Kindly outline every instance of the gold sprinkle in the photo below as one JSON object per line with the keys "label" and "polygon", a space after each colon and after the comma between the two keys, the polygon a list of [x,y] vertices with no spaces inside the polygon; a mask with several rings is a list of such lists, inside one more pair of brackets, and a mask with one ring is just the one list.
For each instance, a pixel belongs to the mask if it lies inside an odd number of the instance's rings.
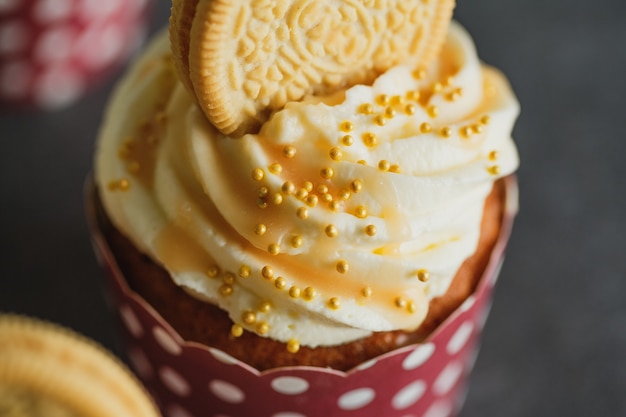
{"label": "gold sprinkle", "polygon": [[335,212],[339,210],[340,206],[340,203],[337,201],[330,201],[328,205],[329,209]]}
{"label": "gold sprinkle", "polygon": [[361,181],[362,180],[356,179],[350,183],[350,190],[355,193],[359,193],[363,189],[363,185]]}
{"label": "gold sprinkle", "polygon": [[273,173],[274,174],[280,174],[282,171],[282,165],[276,162],[271,164],[268,167],[269,171]]}
{"label": "gold sprinkle", "polygon": [[454,82],[455,81],[454,76],[451,75],[447,75],[449,76],[444,77],[443,82],[443,86],[451,86]]}
{"label": "gold sprinkle", "polygon": [[394,301],[396,307],[401,308],[406,308],[407,305],[407,301],[400,297],[397,297]]}
{"label": "gold sprinkle", "polygon": [[462,91],[464,91],[460,88],[457,88],[450,92],[446,95],[446,99],[450,101],[455,101],[459,99],[462,95]]}
{"label": "gold sprinkle", "polygon": [[325,193],[321,195],[322,202],[323,201],[327,203],[333,201],[333,197],[332,194],[328,193]]}
{"label": "gold sprinkle", "polygon": [[257,318],[255,313],[251,311],[247,311],[242,314],[242,321],[247,324],[249,325],[255,323]]}
{"label": "gold sprinkle", "polygon": [[443,85],[439,82],[435,82],[431,85],[431,89],[434,94],[441,92],[442,88],[443,90]]}
{"label": "gold sprinkle", "polygon": [[269,191],[268,187],[264,186],[261,186],[257,191],[257,193],[258,197],[262,198],[266,198],[269,193]]}
{"label": "gold sprinkle", "polygon": [[252,177],[255,181],[259,181],[263,180],[265,175],[263,170],[260,168],[255,168],[252,172]]}
{"label": "gold sprinkle", "polygon": [[276,255],[280,253],[280,247],[278,244],[274,243],[273,243],[269,245],[268,246],[268,252],[273,255]]}
{"label": "gold sprinkle", "polygon": [[371,237],[372,236],[376,235],[377,231],[377,229],[375,225],[372,224],[365,226],[365,230],[364,228],[366,234]]}
{"label": "gold sprinkle", "polygon": [[493,161],[497,160],[499,156],[499,152],[495,150],[492,150],[488,155],[488,159],[492,161]]}
{"label": "gold sprinkle", "polygon": [[328,301],[327,303],[328,307],[334,310],[336,310],[340,308],[341,307],[341,303],[339,298],[335,297],[331,297]]}
{"label": "gold sprinkle", "polygon": [[404,103],[404,99],[402,96],[398,95],[393,95],[390,100],[390,104],[393,106],[402,106]]}
{"label": "gold sprinkle", "polygon": [[284,147],[282,152],[284,157],[290,159],[294,157],[296,153],[296,149],[294,146],[288,145]]}
{"label": "gold sprinkle", "polygon": [[409,90],[405,95],[406,99],[412,101],[417,101],[420,99],[420,95],[419,91],[415,90]]}
{"label": "gold sprinkle", "polygon": [[303,237],[299,235],[296,235],[292,237],[290,241],[292,247],[294,248],[298,248],[302,246],[303,242]]}
{"label": "gold sprinkle", "polygon": [[222,296],[228,296],[232,294],[233,292],[233,288],[232,286],[227,284],[224,284],[219,287],[219,291]]}
{"label": "gold sprinkle", "polygon": [[210,266],[206,273],[209,278],[215,278],[218,276],[220,271],[218,267],[216,266]]}
{"label": "gold sprinkle", "polygon": [[471,127],[469,126],[464,126],[459,129],[459,133],[461,137],[466,139],[470,137],[472,134],[473,133]]}
{"label": "gold sprinkle", "polygon": [[238,272],[239,277],[244,278],[246,278],[250,276],[251,274],[251,268],[246,265],[242,265],[239,270],[239,274]]}
{"label": "gold sprinkle", "polygon": [[409,301],[407,304],[406,308],[408,312],[412,314],[416,312],[417,311],[417,307],[414,301]]}
{"label": "gold sprinkle", "polygon": [[384,114],[378,114],[374,119],[375,123],[379,126],[385,126],[387,119]]}
{"label": "gold sprinkle", "polygon": [[313,194],[309,195],[308,195],[305,201],[307,205],[311,207],[315,207],[318,203],[319,202],[319,198],[317,195]]}
{"label": "gold sprinkle", "polygon": [[392,164],[389,168],[389,172],[396,173],[400,173],[400,168],[398,164]]}
{"label": "gold sprinkle", "polygon": [[317,188],[317,192],[321,194],[325,194],[329,192],[329,189],[327,185],[325,184],[319,184]]}
{"label": "gold sprinkle", "polygon": [[381,160],[378,164],[378,169],[385,172],[389,170],[390,166],[390,165],[389,161],[385,160]]}
{"label": "gold sprinkle", "polygon": [[375,99],[376,104],[377,104],[380,106],[385,106],[389,104],[389,99],[388,95],[384,94],[379,94]]}
{"label": "gold sprinkle", "polygon": [[390,119],[394,117],[396,114],[395,109],[392,107],[387,107],[385,110],[384,115],[385,117]]}
{"label": "gold sprinkle", "polygon": [[335,161],[339,161],[342,159],[343,155],[343,154],[340,148],[336,147],[334,147],[330,149],[329,154],[330,158]]}
{"label": "gold sprinkle", "polygon": [[439,109],[437,106],[433,105],[429,106],[428,106],[426,110],[428,114],[431,118],[435,118],[437,117],[439,113]]}
{"label": "gold sprinkle", "polygon": [[334,174],[334,172],[333,168],[329,167],[325,167],[321,169],[320,172],[321,177],[325,179],[329,179],[333,178]]}
{"label": "gold sprinkle", "polygon": [[341,200],[348,200],[351,196],[351,192],[347,189],[343,188],[339,190],[338,194],[338,198]]}
{"label": "gold sprinkle", "polygon": [[344,132],[350,132],[354,129],[354,125],[351,121],[347,120],[340,123],[339,129]]}
{"label": "gold sprinkle", "polygon": [[377,145],[378,141],[378,140],[377,136],[373,133],[371,132],[367,132],[362,135],[362,139],[364,144],[369,147],[373,147]]}
{"label": "gold sprinkle", "polygon": [[313,300],[316,294],[316,290],[312,287],[307,287],[303,290],[302,294],[302,298],[306,301],[310,301]]}
{"label": "gold sprinkle", "polygon": [[272,202],[276,205],[280,205],[283,201],[283,195],[279,192],[275,193],[274,193],[272,197]]}
{"label": "gold sprinkle", "polygon": [[226,272],[222,279],[223,283],[229,285],[233,285],[235,281],[235,277],[233,273],[229,272]]}
{"label": "gold sprinkle", "polygon": [[298,218],[303,219],[303,220],[308,218],[308,209],[305,207],[301,207],[299,208],[298,208],[296,213]]}
{"label": "gold sprinkle", "polygon": [[356,217],[360,218],[364,218],[367,217],[367,208],[361,205],[357,207],[356,206],[355,213]]}
{"label": "gold sprinkle", "polygon": [[357,163],[364,166],[367,166],[367,161],[360,159],[362,160],[358,160]]}
{"label": "gold sprinkle", "polygon": [[472,124],[471,128],[474,134],[479,134],[483,132],[483,128],[482,125],[478,124]]}
{"label": "gold sprinkle", "polygon": [[344,274],[348,272],[349,270],[349,265],[345,260],[341,260],[337,262],[336,267],[337,272]]}
{"label": "gold sprinkle", "polygon": [[325,229],[325,234],[329,237],[333,238],[337,236],[338,235],[338,231],[336,227],[334,225],[330,224],[331,225],[327,225]]}
{"label": "gold sprinkle", "polygon": [[430,274],[428,270],[424,269],[419,269],[416,273],[418,280],[422,282],[427,282],[430,278]]}
{"label": "gold sprinkle", "polygon": [[421,80],[425,78],[427,74],[426,70],[422,68],[421,68],[414,70],[412,74],[415,79],[420,80]]}
{"label": "gold sprinkle", "polygon": [[308,192],[312,192],[314,187],[312,182],[310,181],[305,181],[303,188]]}
{"label": "gold sprinkle", "polygon": [[268,207],[268,205],[267,200],[263,198],[259,198],[258,200],[257,198],[257,205],[258,207],[263,209]]}
{"label": "gold sprinkle", "polygon": [[480,120],[480,123],[484,125],[488,125],[490,123],[491,119],[489,115],[483,115]]}
{"label": "gold sprinkle", "polygon": [[288,195],[290,195],[294,193],[295,191],[295,187],[294,183],[290,181],[286,181],[286,182],[282,184],[281,189],[282,192]]}
{"label": "gold sprinkle", "polygon": [[358,109],[358,112],[363,114],[368,115],[372,114],[374,111],[373,105],[369,103],[364,103],[360,105]]}
{"label": "gold sprinkle", "polygon": [[259,235],[260,236],[264,235],[267,231],[267,226],[264,224],[260,223],[255,226],[255,234]]}
{"label": "gold sprinkle", "polygon": [[300,349],[300,344],[298,340],[294,339],[290,339],[287,343],[286,348],[289,352],[294,354],[297,353]]}
{"label": "gold sprinkle", "polygon": [[266,334],[269,330],[269,324],[266,322],[259,322],[256,328],[257,333],[261,335],[262,335]]}
{"label": "gold sprinkle", "polygon": [[353,143],[353,137],[350,135],[344,135],[341,139],[342,144],[346,146],[351,146]]}
{"label": "gold sprinkle", "polygon": [[499,174],[500,173],[500,169],[498,165],[492,165],[487,168],[487,172],[488,170],[489,174],[494,175],[494,176]]}
{"label": "gold sprinkle", "polygon": [[243,330],[244,330],[242,326],[237,324],[233,324],[231,327],[231,335],[235,337],[239,337],[243,334]]}
{"label": "gold sprinkle", "polygon": [[429,123],[425,122],[420,125],[420,132],[425,134],[428,133],[432,131],[432,127]]}
{"label": "gold sprinkle", "polygon": [[361,291],[362,296],[368,298],[372,296],[372,288],[370,287],[364,287]]}
{"label": "gold sprinkle", "polygon": [[265,301],[261,303],[258,308],[258,311],[262,313],[267,313],[271,310],[272,306],[271,302],[267,301]]}
{"label": "gold sprinkle", "polygon": [[450,138],[452,135],[452,129],[449,127],[447,126],[440,129],[439,134],[442,138]]}
{"label": "gold sprinkle", "polygon": [[301,294],[301,290],[300,288],[296,286],[291,286],[293,287],[290,287],[288,292],[290,297],[293,298],[299,298]]}
{"label": "gold sprinkle", "polygon": [[409,115],[413,115],[415,114],[417,109],[415,105],[413,104],[407,104],[404,108],[404,110],[405,114]]}
{"label": "gold sprinkle", "polygon": [[261,271],[261,275],[266,279],[270,280],[273,278],[274,274],[273,268],[271,266],[267,265],[263,267]]}
{"label": "gold sprinkle", "polygon": [[282,277],[278,277],[274,282],[274,284],[276,288],[281,290],[285,288],[286,286],[286,282],[285,278]]}
{"label": "gold sprinkle", "polygon": [[300,188],[295,194],[296,198],[303,200],[308,196],[309,192],[304,188]]}
{"label": "gold sprinkle", "polygon": [[121,190],[122,191],[127,191],[130,187],[130,182],[126,179],[122,179],[115,181],[111,181],[108,185],[108,189],[111,191]]}

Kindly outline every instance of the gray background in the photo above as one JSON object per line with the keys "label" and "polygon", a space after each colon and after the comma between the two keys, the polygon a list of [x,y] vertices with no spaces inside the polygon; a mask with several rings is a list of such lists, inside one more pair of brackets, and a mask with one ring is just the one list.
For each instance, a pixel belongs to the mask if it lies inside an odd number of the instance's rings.
{"label": "gray background", "polygon": [[[481,58],[506,72],[524,108],[514,132],[523,162],[519,175],[521,190],[521,209],[503,270],[462,416],[626,416],[626,282],[625,223],[626,135],[626,81],[626,2],[619,0],[461,0],[455,14],[475,38]],[[91,250],[82,208],[82,183],[90,169],[94,140],[104,104],[113,84],[113,78],[70,108],[46,113],[0,114],[0,310],[31,314],[69,326],[117,352],[112,325],[101,294],[100,273]],[[160,0],[152,17],[152,30],[166,23],[170,2]]]}

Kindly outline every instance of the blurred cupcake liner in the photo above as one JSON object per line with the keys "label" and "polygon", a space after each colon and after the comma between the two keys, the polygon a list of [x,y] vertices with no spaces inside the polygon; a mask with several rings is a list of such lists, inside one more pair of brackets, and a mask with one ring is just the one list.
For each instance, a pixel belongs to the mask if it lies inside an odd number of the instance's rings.
{"label": "blurred cupcake liner", "polygon": [[476,290],[425,342],[398,349],[362,364],[347,372],[317,367],[284,367],[261,372],[219,350],[196,343],[185,341],[151,306],[129,288],[108,246],[96,224],[92,208],[90,224],[95,251],[105,274],[111,308],[120,320],[123,337],[130,362],[158,403],[166,417],[247,417],[339,417],[343,416],[378,417],[449,417],[457,414],[465,396],[467,379],[478,354],[479,338],[490,308],[493,288],[498,276],[517,207],[517,185],[515,177],[506,178],[507,201],[500,235],[489,262]]}
{"label": "blurred cupcake liner", "polygon": [[0,0],[0,103],[4,106],[50,109],[66,106],[76,101],[90,88],[105,80],[115,68],[124,63],[145,37],[147,30],[147,11],[150,0]]}

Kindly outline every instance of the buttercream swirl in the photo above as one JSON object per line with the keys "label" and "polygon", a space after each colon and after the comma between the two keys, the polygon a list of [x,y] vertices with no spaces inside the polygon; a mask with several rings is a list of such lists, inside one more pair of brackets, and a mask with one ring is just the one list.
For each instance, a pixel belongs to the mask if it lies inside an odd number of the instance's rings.
{"label": "buttercream swirl", "polygon": [[484,202],[496,179],[511,173],[518,167],[518,155],[510,133],[520,108],[507,82],[499,72],[480,63],[470,37],[457,23],[452,24],[438,63],[426,71],[398,65],[379,77],[371,86],[358,85],[327,97],[312,97],[288,104],[263,125],[259,133],[237,138],[223,137],[209,124],[189,94],[174,78],[166,36],[162,35],[125,78],[113,98],[99,142],[95,171],[105,206],[114,224],[141,249],[169,271],[174,281],[195,296],[220,306],[241,327],[284,342],[295,340],[307,346],[334,345],[357,339],[376,331],[417,328],[426,316],[429,300],[444,293],[462,262],[476,250]]}

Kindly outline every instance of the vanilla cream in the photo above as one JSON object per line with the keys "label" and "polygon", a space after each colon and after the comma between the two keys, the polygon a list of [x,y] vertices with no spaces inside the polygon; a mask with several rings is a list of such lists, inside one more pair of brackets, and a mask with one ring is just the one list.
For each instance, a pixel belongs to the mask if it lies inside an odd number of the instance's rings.
{"label": "vanilla cream", "polygon": [[169,271],[173,280],[192,295],[226,309],[236,326],[285,342],[314,346],[342,344],[379,331],[418,328],[427,313],[429,300],[444,293],[462,262],[476,250],[485,199],[497,179],[515,171],[519,158],[510,134],[520,107],[502,74],[480,63],[470,37],[457,23],[452,24],[439,62],[427,70],[402,66],[391,68],[370,86],[357,85],[328,97],[312,97],[288,104],[264,124],[259,133],[231,139],[222,135],[210,125],[190,95],[175,78],[166,35],[162,34],[124,79],[113,97],[99,140],[96,161],[96,177],[109,218],[133,243]]}

